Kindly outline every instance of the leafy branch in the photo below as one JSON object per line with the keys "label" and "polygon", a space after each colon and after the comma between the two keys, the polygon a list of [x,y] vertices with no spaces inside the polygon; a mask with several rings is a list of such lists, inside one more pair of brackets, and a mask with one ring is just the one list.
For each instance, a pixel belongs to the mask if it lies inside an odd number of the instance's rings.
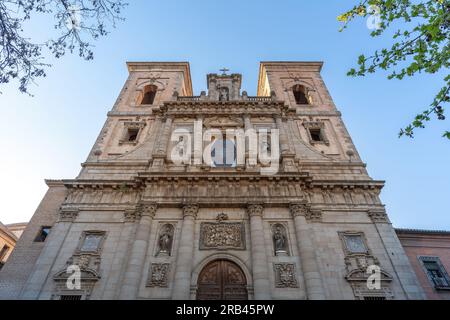
{"label": "leafy branch", "polygon": [[[351,9],[337,18],[343,25],[341,31],[345,29],[351,21],[358,17],[372,18],[377,19],[377,25],[371,33],[372,38],[379,36],[392,27],[394,23],[401,24],[405,28],[397,30],[393,36],[394,44],[389,48],[384,48],[369,56],[360,55],[357,62],[358,67],[349,69],[348,76],[363,76],[381,70],[389,70],[388,79],[401,79],[414,76],[418,73],[424,73],[435,74],[442,70],[448,71],[443,80],[444,84],[434,98],[431,104],[422,112],[417,115],[412,122],[400,130],[399,136],[413,137],[416,129],[425,127],[425,123],[431,120],[433,116],[439,120],[445,120],[445,107],[450,101],[449,93],[450,89],[450,76],[448,72],[450,61],[450,0],[413,1],[407,0],[366,0],[360,2]],[[450,139],[450,131],[445,131],[443,136]]]}
{"label": "leafy branch", "polygon": [[[44,57],[47,51],[56,58],[64,56],[67,52],[72,53],[77,50],[79,56],[86,60],[93,60],[93,46],[87,39],[97,39],[108,34],[108,27],[115,27],[118,21],[123,20],[121,14],[127,3],[121,0],[0,0],[0,85],[7,83],[14,79],[18,79],[20,92],[29,93],[28,86],[38,78],[45,77],[45,70],[51,65],[46,63]],[[57,32],[56,37],[51,37],[43,43],[37,43],[24,35],[23,24],[36,14],[47,15],[51,16],[54,22],[54,28]]]}

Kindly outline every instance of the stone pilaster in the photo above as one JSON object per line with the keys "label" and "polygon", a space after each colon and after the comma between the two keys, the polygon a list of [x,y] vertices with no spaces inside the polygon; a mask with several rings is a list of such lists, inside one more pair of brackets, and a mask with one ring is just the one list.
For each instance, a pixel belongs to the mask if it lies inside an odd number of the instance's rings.
{"label": "stone pilaster", "polygon": [[282,156],[291,153],[290,151],[288,139],[282,120],[281,116],[277,114],[278,115],[274,115],[274,116],[276,123],[277,128],[279,131],[280,144],[281,154]]}
{"label": "stone pilaster", "polygon": [[263,222],[262,218],[264,209],[263,205],[259,204],[249,204],[247,207],[247,211],[250,221],[251,245],[251,251],[253,275],[254,293],[255,300],[267,300],[271,299],[271,289],[269,279],[268,263],[264,237]]}
{"label": "stone pilaster", "polygon": [[121,233],[119,242],[116,248],[114,256],[112,265],[110,270],[110,274],[106,280],[106,283],[104,293],[101,299],[110,300],[117,299],[120,293],[119,289],[121,284],[119,280],[121,276],[123,276],[122,267],[127,265],[127,261],[123,258],[128,255],[127,254],[131,237],[136,230],[135,220],[140,215],[135,207],[124,211],[124,225]]}
{"label": "stone pilaster", "polygon": [[157,209],[157,204],[147,204],[145,205],[139,205],[135,211],[135,215],[128,213],[128,219],[134,219],[139,222],[134,240],[131,249],[130,255],[128,259],[127,266],[120,290],[119,299],[136,299],[138,291],[146,256],[152,222]]}
{"label": "stone pilaster", "polygon": [[153,155],[153,167],[159,167],[163,166],[164,162],[164,160],[167,156],[167,149],[169,142],[171,133],[173,118],[169,116],[165,120],[165,122],[162,128],[161,134],[159,136],[159,140],[156,148],[156,152]]}
{"label": "stone pilaster", "polygon": [[190,296],[190,290],[192,269],[194,249],[194,243],[195,221],[199,207],[197,204],[187,204],[183,206],[183,221],[177,256],[174,284],[172,298],[175,300],[187,300]]}
{"label": "stone pilaster", "polygon": [[46,240],[45,245],[41,253],[34,266],[33,270],[24,286],[19,299],[30,300],[38,299],[42,289],[52,269],[53,264],[58,254],[61,247],[65,240],[73,221],[78,217],[78,209],[72,208],[61,208],[59,214],[59,220],[52,228],[51,232]]}
{"label": "stone pilaster", "polygon": [[318,263],[317,264],[315,249],[312,240],[312,234],[307,223],[306,217],[308,216],[309,208],[305,203],[292,203],[290,206],[290,211],[294,221],[296,236],[298,244],[298,248],[301,261],[302,269],[306,287],[307,298],[313,300],[322,300],[326,298],[322,280],[320,275]]}
{"label": "stone pilaster", "polygon": [[390,223],[390,221],[388,217],[384,208],[377,208],[375,209],[369,209],[368,211],[368,215],[370,219],[371,219],[373,223]]}
{"label": "stone pilaster", "polygon": [[203,154],[203,116],[198,115],[194,124],[194,165],[200,165],[202,164]]}

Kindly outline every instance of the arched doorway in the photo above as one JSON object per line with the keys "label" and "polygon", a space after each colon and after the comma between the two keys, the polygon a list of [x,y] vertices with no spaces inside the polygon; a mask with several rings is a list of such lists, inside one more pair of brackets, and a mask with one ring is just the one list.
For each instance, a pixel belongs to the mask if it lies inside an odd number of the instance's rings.
{"label": "arched doorway", "polygon": [[206,265],[201,272],[198,279],[198,283],[197,300],[248,300],[247,283],[246,278],[241,268],[236,264],[228,260],[215,260]]}

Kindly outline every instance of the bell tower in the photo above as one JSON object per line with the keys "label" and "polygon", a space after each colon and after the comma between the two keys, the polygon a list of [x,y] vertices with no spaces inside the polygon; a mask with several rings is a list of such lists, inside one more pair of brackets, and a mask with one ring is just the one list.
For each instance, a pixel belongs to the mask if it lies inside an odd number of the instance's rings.
{"label": "bell tower", "polygon": [[224,73],[220,74],[208,74],[207,76],[208,96],[210,100],[221,101],[228,101],[239,100],[240,96],[240,93],[242,77],[241,74],[225,74],[228,69],[224,68],[220,70]]}

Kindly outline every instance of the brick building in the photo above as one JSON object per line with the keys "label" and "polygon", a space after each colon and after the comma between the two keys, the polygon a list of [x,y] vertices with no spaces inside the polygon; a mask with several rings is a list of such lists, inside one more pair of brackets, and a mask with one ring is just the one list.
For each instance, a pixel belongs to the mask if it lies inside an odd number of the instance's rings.
{"label": "brick building", "polygon": [[449,275],[450,269],[450,231],[437,231],[409,229],[396,229],[397,234],[404,249],[415,271],[421,285],[425,292],[427,299],[443,299],[450,300],[450,279]]}

